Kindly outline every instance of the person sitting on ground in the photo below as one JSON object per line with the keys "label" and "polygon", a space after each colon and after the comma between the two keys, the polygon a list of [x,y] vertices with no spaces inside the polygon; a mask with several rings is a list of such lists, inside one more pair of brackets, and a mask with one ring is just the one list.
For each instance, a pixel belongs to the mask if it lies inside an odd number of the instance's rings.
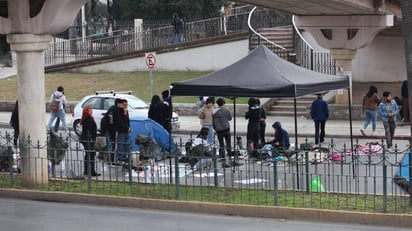
{"label": "person sitting on ground", "polygon": [[193,168],[194,172],[195,171],[199,170],[204,167],[210,166],[212,161],[211,161],[210,157],[212,156],[212,150],[211,146],[207,144],[207,138],[209,134],[209,129],[206,127],[202,127],[199,133],[196,138],[192,141],[191,152],[192,157],[191,157],[189,162]]}
{"label": "person sitting on ground", "polygon": [[280,122],[278,121],[277,121],[272,124],[272,126],[275,130],[274,135],[274,139],[270,141],[265,143],[261,150],[262,153],[267,153],[271,157],[276,157],[280,155],[285,155],[285,151],[289,149],[290,145],[290,142],[288,132],[284,129],[282,127]]}

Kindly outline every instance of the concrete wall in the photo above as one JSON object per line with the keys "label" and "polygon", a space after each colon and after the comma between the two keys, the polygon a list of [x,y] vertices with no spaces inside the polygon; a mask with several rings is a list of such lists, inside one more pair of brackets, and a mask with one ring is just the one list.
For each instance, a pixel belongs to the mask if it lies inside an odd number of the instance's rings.
{"label": "concrete wall", "polygon": [[[249,51],[248,48],[248,40],[237,41],[189,49],[177,50],[173,52],[158,54],[156,56],[156,62],[157,70],[162,71],[215,71],[223,68],[239,60],[247,55]],[[108,63],[93,65],[85,67],[73,69],[73,72],[93,73],[100,72],[122,72],[143,71],[147,71],[145,60],[145,56],[136,58]]]}
{"label": "concrete wall", "polygon": [[406,65],[404,51],[404,39],[400,36],[377,36],[369,46],[358,50],[353,63],[353,80],[361,82],[398,82],[406,79]]}
{"label": "concrete wall", "polygon": [[[355,82],[400,82],[406,79],[406,65],[404,51],[404,41],[402,36],[391,36],[379,35],[366,47],[358,50],[352,64],[352,80]],[[319,46],[314,39],[309,33],[305,32],[302,34],[308,43],[312,46],[314,50],[321,52],[327,52],[329,51]]]}

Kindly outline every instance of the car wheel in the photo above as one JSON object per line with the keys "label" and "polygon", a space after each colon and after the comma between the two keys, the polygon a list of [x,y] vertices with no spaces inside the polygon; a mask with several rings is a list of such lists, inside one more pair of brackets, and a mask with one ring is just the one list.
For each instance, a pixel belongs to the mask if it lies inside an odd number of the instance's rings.
{"label": "car wheel", "polygon": [[74,120],[73,126],[74,132],[75,130],[76,135],[80,136],[82,133],[82,126],[80,124],[80,120],[76,120],[75,122]]}

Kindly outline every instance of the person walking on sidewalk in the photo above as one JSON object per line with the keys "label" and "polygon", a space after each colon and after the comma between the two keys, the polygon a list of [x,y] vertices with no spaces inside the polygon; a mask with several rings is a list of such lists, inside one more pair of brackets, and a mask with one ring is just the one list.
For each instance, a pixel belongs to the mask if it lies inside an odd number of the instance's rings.
{"label": "person walking on sidewalk", "polygon": [[315,124],[315,144],[323,143],[324,142],[325,132],[325,125],[329,115],[328,103],[324,100],[323,99],[323,95],[321,94],[316,94],[318,98],[314,100],[311,106],[311,117],[313,120]]}
{"label": "person walking on sidewalk", "polygon": [[176,13],[174,14],[173,15],[173,19],[171,23],[173,31],[172,34],[171,40],[171,44],[174,44],[176,40],[180,43],[182,43],[184,39],[183,37],[184,27],[184,23],[177,13]]}
{"label": "person walking on sidewalk", "polygon": [[387,149],[390,153],[394,151],[392,141],[393,139],[396,126],[396,118],[399,112],[399,109],[397,104],[394,99],[393,101],[391,96],[391,92],[387,91],[383,91],[383,99],[378,108],[378,113],[382,120],[384,126],[386,142],[387,144]]}
{"label": "person walking on sidewalk", "polygon": [[378,94],[378,91],[376,87],[377,86],[371,85],[368,92],[367,93],[363,98],[363,103],[362,112],[365,116],[365,120],[360,130],[361,134],[364,136],[366,135],[365,131],[370,123],[372,122],[372,135],[377,137],[376,128],[377,109],[380,101]]}
{"label": "person walking on sidewalk", "polygon": [[58,86],[56,93],[55,91],[51,96],[51,102],[56,101],[58,101],[57,111],[51,111],[50,114],[50,118],[48,123],[46,127],[48,133],[50,131],[53,121],[57,118],[59,118],[63,125],[65,132],[68,133],[69,131],[66,122],[65,117],[65,113],[63,105],[67,105],[67,101],[66,98],[64,94],[64,89],[62,86]]}

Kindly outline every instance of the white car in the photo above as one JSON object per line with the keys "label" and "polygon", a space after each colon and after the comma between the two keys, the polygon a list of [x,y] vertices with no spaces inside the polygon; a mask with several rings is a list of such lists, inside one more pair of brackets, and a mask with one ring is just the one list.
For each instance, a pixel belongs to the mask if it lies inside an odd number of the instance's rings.
{"label": "white car", "polygon": [[[72,115],[73,127],[76,134],[80,135],[82,131],[81,130],[80,120],[82,115],[82,108],[87,105],[91,106],[93,110],[93,116],[97,125],[98,130],[100,130],[100,122],[103,115],[114,103],[116,98],[122,98],[127,99],[128,103],[128,110],[130,118],[138,116],[141,117],[148,117],[148,113],[149,105],[139,98],[130,94],[120,93],[103,93],[103,95],[97,91],[95,95],[90,95],[85,97],[73,108]],[[172,130],[176,130],[180,128],[180,123],[179,118],[177,113],[173,112],[172,121]]]}

